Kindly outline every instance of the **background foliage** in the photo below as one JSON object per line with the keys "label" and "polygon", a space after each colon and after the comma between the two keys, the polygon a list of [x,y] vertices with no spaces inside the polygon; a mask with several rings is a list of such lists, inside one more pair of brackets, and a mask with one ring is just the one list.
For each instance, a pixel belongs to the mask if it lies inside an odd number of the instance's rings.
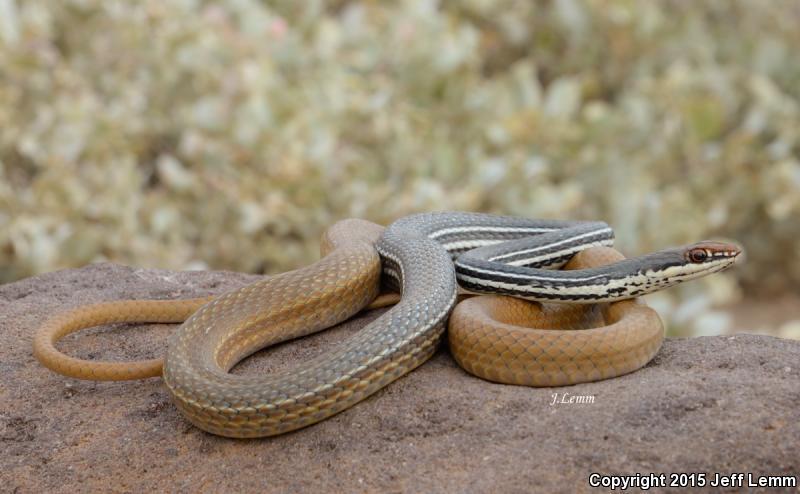
{"label": "background foliage", "polygon": [[800,285],[800,115],[797,108],[800,91],[800,9],[795,1],[522,1],[500,0],[374,2],[370,1],[203,1],[0,0],[0,281],[104,259],[145,266],[277,272],[314,260],[321,231],[338,218],[361,217],[384,223],[416,210],[462,209],[541,217],[603,219],[616,227],[619,247],[631,254],[716,236],[738,239],[747,248],[748,262],[729,274],[690,285],[655,303],[679,320],[682,310],[707,326],[720,318],[705,311],[712,303],[736,300],[741,286],[751,293],[773,293]]}

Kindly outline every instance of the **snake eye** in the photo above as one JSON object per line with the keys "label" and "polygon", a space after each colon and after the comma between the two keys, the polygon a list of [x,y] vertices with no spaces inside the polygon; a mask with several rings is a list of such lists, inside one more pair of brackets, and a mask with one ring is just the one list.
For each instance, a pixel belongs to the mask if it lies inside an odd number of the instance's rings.
{"label": "snake eye", "polygon": [[708,252],[705,249],[699,248],[693,249],[688,253],[688,257],[691,262],[696,263],[701,263],[707,260],[709,256]]}

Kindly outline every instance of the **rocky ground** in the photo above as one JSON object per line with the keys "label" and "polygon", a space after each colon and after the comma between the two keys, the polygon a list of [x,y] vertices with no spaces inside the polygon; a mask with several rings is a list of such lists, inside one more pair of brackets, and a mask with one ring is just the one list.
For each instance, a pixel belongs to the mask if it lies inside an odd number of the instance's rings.
{"label": "rocky ground", "polygon": [[[426,365],[355,407],[317,425],[279,437],[260,440],[232,440],[205,434],[182,419],[158,377],[136,382],[100,383],[77,381],[58,376],[39,365],[31,355],[32,334],[49,314],[80,304],[114,299],[187,297],[221,292],[253,280],[253,276],[222,272],[183,272],[136,270],[106,263],[75,270],[61,271],[0,286],[0,492],[148,491],[371,492],[577,492],[589,490],[589,474],[692,473],[800,475],[800,342],[764,336],[741,335],[667,340],[659,354],[645,369],[617,379],[559,389],[536,389],[492,384],[465,374],[443,349]],[[133,359],[162,354],[171,325],[150,325],[137,328],[119,327],[90,330],[66,339],[59,348],[85,358]],[[376,310],[320,335],[258,353],[233,370],[246,375],[273,371],[324,351],[378,315]],[[593,397],[594,403],[552,403],[554,392]]]}

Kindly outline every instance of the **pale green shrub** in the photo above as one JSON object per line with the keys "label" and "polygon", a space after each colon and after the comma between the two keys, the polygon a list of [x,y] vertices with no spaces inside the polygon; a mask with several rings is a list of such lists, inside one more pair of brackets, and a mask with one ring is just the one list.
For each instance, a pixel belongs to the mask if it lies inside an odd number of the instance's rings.
{"label": "pale green shrub", "polygon": [[320,231],[337,219],[354,216],[385,223],[416,210],[463,209],[542,217],[605,219],[617,228],[619,244],[629,255],[712,236],[736,238],[748,249],[747,265],[685,293],[712,291],[709,300],[724,301],[736,296],[735,279],[758,291],[782,289],[800,282],[800,165],[798,161],[800,12],[794,2],[687,2],[579,1],[527,2],[497,0],[376,2],[202,2],[198,1],[0,0],[0,281],[103,259],[144,266],[221,268],[274,273],[314,260]]}

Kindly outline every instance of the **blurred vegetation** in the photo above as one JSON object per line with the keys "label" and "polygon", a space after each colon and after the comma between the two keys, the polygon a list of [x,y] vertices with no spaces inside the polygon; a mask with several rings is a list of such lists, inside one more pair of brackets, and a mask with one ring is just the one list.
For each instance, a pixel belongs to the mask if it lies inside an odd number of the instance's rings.
{"label": "blurred vegetation", "polygon": [[414,211],[460,209],[549,218],[604,219],[616,227],[619,246],[629,255],[710,237],[737,238],[748,251],[748,262],[729,273],[682,287],[681,306],[670,297],[655,302],[677,318],[706,318],[702,326],[728,324],[705,310],[714,303],[736,300],[742,286],[751,293],[773,293],[800,285],[800,111],[799,7],[796,1],[522,1],[500,0],[374,2],[370,1],[202,1],[0,0],[0,282],[104,259],[137,265],[179,269],[210,267],[252,272],[279,272],[314,260],[323,228],[340,218],[361,217],[384,223]]}

